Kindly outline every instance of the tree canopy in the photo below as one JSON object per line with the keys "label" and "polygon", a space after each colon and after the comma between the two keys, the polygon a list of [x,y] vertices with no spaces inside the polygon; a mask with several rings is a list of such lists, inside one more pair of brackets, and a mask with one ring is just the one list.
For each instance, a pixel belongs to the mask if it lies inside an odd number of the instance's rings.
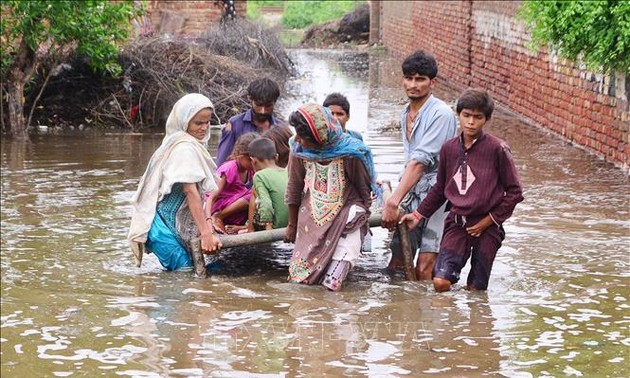
{"label": "tree canopy", "polygon": [[22,39],[26,42],[29,48],[35,51],[40,48],[44,48],[53,53],[62,47],[71,45],[76,48],[78,53],[89,58],[92,68],[117,73],[120,69],[116,62],[118,55],[118,43],[126,41],[131,24],[130,20],[143,10],[134,8],[132,1],[115,2],[90,0],[84,1],[36,1],[4,0],[2,4],[2,17],[1,21],[2,37],[2,74],[10,67]]}
{"label": "tree canopy", "polygon": [[94,69],[107,71],[113,74],[119,73],[121,69],[117,62],[119,45],[127,40],[132,20],[144,10],[134,7],[133,1],[122,1],[90,0],[78,1],[6,0],[1,3],[2,17],[0,21],[2,54],[0,71],[2,75],[3,86],[6,92],[12,133],[24,136],[25,124],[23,110],[23,93],[25,86],[34,76],[41,67],[42,62],[46,60],[54,64],[62,53],[71,50],[87,58]]}
{"label": "tree canopy", "polygon": [[584,1],[542,0],[526,0],[519,13],[526,23],[532,34],[532,40],[534,48],[545,44],[552,50],[556,51],[562,56],[576,62],[583,62],[589,68],[609,72],[619,70],[626,73],[630,72],[630,1],[624,0]]}

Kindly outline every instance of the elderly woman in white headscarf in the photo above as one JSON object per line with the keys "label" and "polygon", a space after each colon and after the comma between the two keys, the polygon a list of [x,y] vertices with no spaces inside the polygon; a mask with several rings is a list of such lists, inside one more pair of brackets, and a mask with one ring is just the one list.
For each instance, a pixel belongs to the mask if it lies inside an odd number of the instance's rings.
{"label": "elderly woman in white headscarf", "polygon": [[214,177],[216,166],[205,146],[209,138],[209,125],[214,109],[212,102],[206,97],[200,94],[189,94],[184,96],[175,103],[166,123],[166,135],[160,147],[155,151],[139,184],[137,191],[132,199],[133,213],[128,237],[139,267],[143,253],[154,253],[164,268],[174,270],[193,266],[194,252],[203,262],[203,257],[198,252],[215,253],[221,246],[221,242],[214,233],[211,220],[206,218],[203,207],[202,197],[204,193],[216,190],[216,183]]}

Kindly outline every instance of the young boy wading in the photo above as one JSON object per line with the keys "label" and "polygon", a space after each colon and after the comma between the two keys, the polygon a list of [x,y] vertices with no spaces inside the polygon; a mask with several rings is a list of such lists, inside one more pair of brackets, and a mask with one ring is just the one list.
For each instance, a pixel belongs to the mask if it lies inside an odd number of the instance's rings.
{"label": "young boy wading", "polygon": [[467,289],[472,290],[486,290],[495,257],[505,235],[502,225],[511,215],[516,205],[523,200],[522,189],[517,171],[508,146],[504,141],[482,131],[483,127],[491,117],[494,107],[493,101],[485,90],[469,89],[462,94],[457,103],[456,108],[462,131],[460,135],[446,142],[440,152],[440,161],[436,183],[417,209],[401,218],[400,222],[406,222],[410,228],[416,227],[420,220],[430,216],[447,201],[451,203],[450,212],[445,221],[444,232],[437,260],[433,272],[433,281],[436,292],[449,291],[452,284],[458,282],[461,270],[472,255],[471,268],[467,281]]}

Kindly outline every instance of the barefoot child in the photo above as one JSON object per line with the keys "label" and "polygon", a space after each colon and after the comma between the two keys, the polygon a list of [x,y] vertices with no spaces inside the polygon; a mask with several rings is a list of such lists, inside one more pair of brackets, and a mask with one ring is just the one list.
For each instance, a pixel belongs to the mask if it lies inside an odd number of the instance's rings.
{"label": "barefoot child", "polygon": [[287,186],[288,178],[287,170],[276,165],[278,155],[273,141],[268,138],[262,137],[256,139],[250,143],[248,149],[255,172],[253,183],[252,195],[250,199],[247,233],[263,229],[268,230],[275,228],[282,228],[287,226],[288,216],[288,207],[284,200],[285,191]]}
{"label": "barefoot child", "polygon": [[483,132],[483,127],[492,115],[494,103],[486,91],[477,89],[469,89],[464,92],[457,101],[456,110],[460,122],[461,134],[445,143],[440,152],[437,182],[416,210],[401,217],[400,222],[406,222],[411,230],[424,218],[428,218],[448,200],[452,206],[444,224],[444,232],[438,256],[433,271],[433,282],[436,291],[441,292],[450,290],[451,285],[458,282],[461,271],[471,256],[471,269],[467,279],[467,289],[472,290],[486,290],[495,256],[505,236],[502,224],[511,216],[516,205],[523,200],[521,183],[508,145],[499,138]]}
{"label": "barefoot child", "polygon": [[208,194],[206,200],[206,217],[211,218],[217,231],[223,233],[232,233],[232,225],[244,225],[247,219],[249,202],[253,180],[253,172],[250,158],[248,154],[248,146],[250,142],[260,135],[253,132],[244,134],[238,138],[229,160],[220,166],[216,172],[219,179],[217,183],[217,189]]}

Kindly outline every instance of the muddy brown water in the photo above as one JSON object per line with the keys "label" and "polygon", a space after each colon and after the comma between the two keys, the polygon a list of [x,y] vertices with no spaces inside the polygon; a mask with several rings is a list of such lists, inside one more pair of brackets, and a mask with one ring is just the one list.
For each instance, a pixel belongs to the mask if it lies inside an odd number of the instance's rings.
{"label": "muddy brown water", "polygon": [[[382,272],[389,258],[386,231],[374,227],[373,251],[363,256],[340,293],[285,282],[291,247],[280,242],[263,247],[224,251],[211,279],[195,279],[187,272],[163,272],[154,256],[145,257],[142,268],[135,268],[125,240],[130,214],[129,200],[152,152],[161,141],[161,136],[104,135],[95,133],[59,136],[49,134],[36,136],[28,146],[2,139],[1,256],[2,292],[0,336],[2,376],[264,377],[359,376],[379,377],[484,376],[525,377],[619,377],[627,375],[630,358],[629,337],[630,235],[628,178],[622,171],[506,113],[499,112],[487,129],[510,143],[525,187],[525,198],[506,225],[507,238],[499,251],[487,293],[470,293],[458,286],[451,292],[437,295],[428,283],[404,281],[403,277]],[[401,167],[402,149],[398,134],[378,131],[397,118],[405,99],[400,87],[399,62],[358,52],[292,50],[301,75],[290,82],[278,107],[285,115],[303,101],[320,101],[334,89],[347,94],[352,104],[349,128],[361,131],[374,152],[379,178],[395,181]],[[458,95],[440,87],[437,94],[450,102]]]}

